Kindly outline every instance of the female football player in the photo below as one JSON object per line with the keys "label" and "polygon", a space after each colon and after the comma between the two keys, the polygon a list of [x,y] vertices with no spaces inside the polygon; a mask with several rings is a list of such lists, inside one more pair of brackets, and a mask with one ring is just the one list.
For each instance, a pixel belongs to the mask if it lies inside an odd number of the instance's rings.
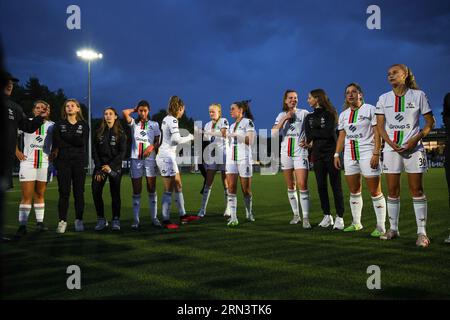
{"label": "female football player", "polygon": [[[427,207],[427,201],[423,188],[422,177],[427,168],[427,161],[422,142],[423,138],[427,136],[434,125],[435,121],[425,93],[419,89],[412,72],[405,64],[395,64],[389,68],[387,77],[392,90],[380,96],[376,106],[377,122],[378,129],[382,138],[386,143],[383,153],[383,171],[386,175],[388,190],[387,208],[390,222],[390,229],[380,238],[386,240],[394,239],[399,236],[398,224],[400,209],[400,176],[402,171],[407,171],[409,190],[413,200],[413,205],[416,218],[418,239],[415,244],[420,247],[427,247],[430,241],[426,233]],[[420,131],[419,122],[420,114],[425,118],[425,126]]]}
{"label": "female football player", "polygon": [[345,89],[345,94],[344,111],[340,114],[338,127],[339,133],[338,139],[334,156],[334,163],[337,170],[341,169],[340,153],[344,150],[344,162],[345,176],[350,192],[350,206],[353,218],[353,223],[348,227],[344,229],[344,232],[350,232],[357,231],[362,229],[361,217],[363,205],[363,201],[361,193],[361,175],[365,177],[366,184],[372,197],[373,207],[376,215],[377,225],[371,236],[379,238],[385,231],[386,204],[381,189],[380,177],[381,173],[380,161],[380,150],[381,140],[376,125],[375,107],[364,102],[362,89],[357,83],[351,83]]}

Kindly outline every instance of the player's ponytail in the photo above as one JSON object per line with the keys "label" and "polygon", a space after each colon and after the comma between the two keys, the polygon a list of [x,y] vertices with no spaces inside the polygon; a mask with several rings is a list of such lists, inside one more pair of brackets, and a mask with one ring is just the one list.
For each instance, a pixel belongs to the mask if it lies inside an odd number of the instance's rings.
{"label": "player's ponytail", "polygon": [[405,86],[409,89],[416,89],[416,90],[420,89],[417,83],[414,75],[412,71],[409,67],[404,64],[395,64],[391,66],[391,68],[396,66],[400,68],[406,73]]}
{"label": "player's ponytail", "polygon": [[238,106],[243,112],[243,116],[251,120],[254,120],[254,117],[250,109],[250,104],[251,100],[242,100],[244,101],[235,102],[234,104]]}

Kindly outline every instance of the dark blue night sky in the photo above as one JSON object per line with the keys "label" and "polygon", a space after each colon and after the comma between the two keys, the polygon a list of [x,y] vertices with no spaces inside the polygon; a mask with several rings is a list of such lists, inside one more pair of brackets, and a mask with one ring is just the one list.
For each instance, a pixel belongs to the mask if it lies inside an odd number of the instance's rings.
{"label": "dark blue night sky", "polygon": [[[341,112],[344,86],[350,82],[359,82],[365,91],[367,102],[375,104],[379,95],[391,89],[386,79],[387,68],[394,63],[406,63],[413,70],[420,86],[427,93],[440,127],[443,96],[450,90],[450,1],[274,1],[270,0],[250,1],[172,1],[91,1],[18,0],[1,2],[1,30],[7,58],[6,62],[9,70],[23,81],[34,75],[53,90],[63,88],[67,95],[86,102],[87,90],[87,64],[76,57],[75,51],[84,47],[91,47],[103,53],[104,59],[93,64],[93,114],[98,117],[105,106],[112,106],[120,109],[134,106],[139,99],[148,99],[154,110],[165,108],[169,97],[176,94],[185,99],[188,115],[198,120],[208,120],[208,105],[213,102],[221,102],[228,117],[229,104],[238,99],[251,99],[257,128],[270,128],[281,107],[282,94],[285,89],[292,88],[299,90],[300,107],[307,108],[306,99],[309,90],[320,87],[326,90],[337,109]],[[81,30],[67,30],[66,25],[66,9],[71,3],[81,7]],[[381,7],[381,30],[368,30],[366,9],[371,3]]]}

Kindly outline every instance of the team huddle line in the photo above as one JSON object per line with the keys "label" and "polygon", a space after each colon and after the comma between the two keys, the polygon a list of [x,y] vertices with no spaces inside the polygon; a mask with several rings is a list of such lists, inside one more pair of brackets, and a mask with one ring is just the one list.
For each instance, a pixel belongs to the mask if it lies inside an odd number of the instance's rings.
{"label": "team huddle line", "polygon": [[[417,246],[427,247],[430,242],[426,232],[427,200],[423,190],[422,176],[428,168],[422,140],[434,126],[435,121],[425,93],[418,88],[411,70],[406,65],[398,64],[390,67],[387,76],[392,90],[380,96],[375,106],[365,102],[362,88],[356,83],[350,83],[344,90],[344,109],[339,115],[323,89],[310,90],[307,100],[313,112],[298,108],[298,93],[294,90],[285,90],[282,101],[282,110],[275,119],[272,129],[272,156],[267,155],[267,144],[261,139],[259,157],[262,164],[272,163],[268,170],[278,169],[279,159],[287,189],[287,194],[293,215],[290,224],[302,223],[303,228],[310,229],[310,193],[307,185],[310,164],[313,164],[323,216],[318,227],[354,232],[363,229],[361,218],[363,203],[361,192],[361,180],[363,176],[370,194],[377,223],[370,236],[389,241],[399,236],[398,224],[400,209],[400,174],[406,171],[417,224]],[[256,153],[256,129],[249,101],[237,101],[230,106],[231,125],[223,115],[221,104],[210,104],[209,109],[210,120],[203,128],[195,127],[194,134],[181,135],[178,122],[185,112],[185,103],[177,96],[172,96],[169,100],[166,116],[160,124],[150,120],[150,104],[142,99],[135,108],[121,110],[131,133],[130,173],[132,184],[133,229],[140,229],[140,208],[142,189],[142,178],[145,177],[152,225],[175,230],[180,226],[169,216],[173,198],[177,208],[180,223],[188,223],[205,218],[214,179],[219,170],[224,192],[224,213],[229,227],[236,227],[240,224],[237,216],[237,190],[238,180],[243,193],[246,220],[255,222],[252,191],[253,161]],[[75,211],[75,231],[83,231],[86,147],[89,139],[89,125],[83,118],[79,101],[70,98],[63,105],[61,119],[55,123],[49,120],[50,105],[40,99],[33,104],[34,117],[21,127],[24,138],[24,150],[15,150],[20,162],[19,179],[21,183],[22,197],[19,209],[19,228],[16,239],[27,233],[26,225],[33,204],[39,231],[48,230],[43,223],[45,207],[44,199],[50,163],[56,167],[59,193],[58,207],[59,221],[56,231],[62,233],[66,232],[70,193],[73,188]],[[113,107],[104,109],[103,120],[93,135],[93,157],[95,165],[91,186],[97,217],[96,231],[101,231],[109,225],[104,212],[103,189],[108,179],[112,200],[111,230],[120,231],[122,162],[127,153],[127,137],[119,121],[119,114]],[[188,150],[182,154],[190,159],[190,143],[196,135],[204,142],[200,151],[198,143],[194,143],[194,155],[202,154],[205,181],[202,191],[202,203],[197,215],[186,214],[179,164],[179,149]],[[344,226],[344,204],[341,181],[341,168],[350,192],[351,225]],[[162,178],[164,189],[161,204],[161,222],[157,213],[156,178],[159,172]],[[328,178],[332,187],[336,216],[332,217],[328,192]],[[387,200],[381,190],[381,172],[386,175],[388,194]],[[424,128],[418,127],[421,115],[425,120]],[[390,226],[386,231],[386,216]]]}

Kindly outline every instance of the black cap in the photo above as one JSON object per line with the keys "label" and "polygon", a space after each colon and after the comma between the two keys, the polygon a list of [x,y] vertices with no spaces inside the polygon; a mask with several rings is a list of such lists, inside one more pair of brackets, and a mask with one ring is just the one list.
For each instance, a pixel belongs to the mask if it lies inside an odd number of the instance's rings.
{"label": "black cap", "polygon": [[11,73],[7,72],[5,72],[5,76],[6,80],[11,80],[11,81],[16,83],[19,82],[19,79],[15,78]]}

